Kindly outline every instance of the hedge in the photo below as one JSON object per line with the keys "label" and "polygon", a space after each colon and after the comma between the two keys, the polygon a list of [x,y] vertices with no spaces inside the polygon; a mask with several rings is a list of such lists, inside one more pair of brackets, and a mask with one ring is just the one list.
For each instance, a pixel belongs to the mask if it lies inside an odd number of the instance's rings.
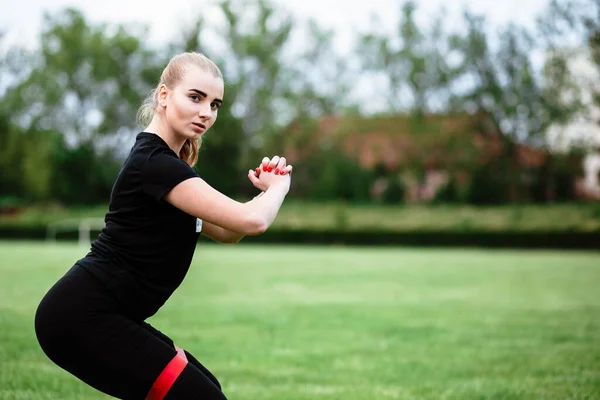
{"label": "hedge", "polygon": [[[463,247],[547,249],[577,249],[600,250],[600,231],[587,232],[575,231],[554,231],[550,232],[534,231],[432,231],[406,231],[400,232],[365,230],[361,231],[327,230],[271,229],[262,235],[246,237],[241,243],[311,244],[330,245],[363,245],[441,247]],[[0,227],[0,239],[28,239],[38,240],[46,238],[46,231],[42,228],[8,227]],[[76,240],[78,235],[76,231],[59,233],[56,240]],[[209,242],[209,239],[201,236],[200,242]],[[92,241],[99,232],[92,231]]]}

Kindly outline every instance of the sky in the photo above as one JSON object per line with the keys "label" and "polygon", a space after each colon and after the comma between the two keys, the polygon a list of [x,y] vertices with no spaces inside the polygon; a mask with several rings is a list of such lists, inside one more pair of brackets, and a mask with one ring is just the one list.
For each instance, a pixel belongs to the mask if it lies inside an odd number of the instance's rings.
{"label": "sky", "polygon": [[[150,25],[150,39],[159,43],[170,40],[182,24],[201,13],[208,19],[217,18],[219,14],[214,1],[202,0],[179,0],[159,1],[137,0],[105,0],[101,1],[77,0],[0,0],[0,30],[5,32],[5,43],[17,44],[32,47],[36,46],[44,11],[55,12],[69,6],[74,7],[82,11],[90,21],[118,23],[142,22]],[[360,1],[346,0],[272,0],[272,2],[288,10],[299,19],[315,18],[321,26],[334,30],[336,34],[336,47],[343,52],[352,42],[353,33],[357,30],[363,30],[369,26],[371,14],[377,15],[382,29],[392,30],[398,18],[401,0],[364,0]],[[550,0],[418,0],[418,20],[425,22],[439,11],[444,4],[448,11],[448,22],[460,22],[461,10],[465,7],[473,12],[486,15],[491,27],[503,25],[510,20],[532,28],[536,17],[545,7]]]}

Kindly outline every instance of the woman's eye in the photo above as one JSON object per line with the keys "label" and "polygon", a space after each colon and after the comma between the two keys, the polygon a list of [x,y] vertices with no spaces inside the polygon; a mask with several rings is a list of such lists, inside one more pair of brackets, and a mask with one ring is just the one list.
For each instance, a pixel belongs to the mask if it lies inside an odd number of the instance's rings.
{"label": "woman's eye", "polygon": [[214,102],[212,104],[211,102],[211,107],[213,110],[217,110],[219,108],[219,104]]}
{"label": "woman's eye", "polygon": [[191,95],[190,98],[195,101],[199,100],[199,96],[197,95]]}

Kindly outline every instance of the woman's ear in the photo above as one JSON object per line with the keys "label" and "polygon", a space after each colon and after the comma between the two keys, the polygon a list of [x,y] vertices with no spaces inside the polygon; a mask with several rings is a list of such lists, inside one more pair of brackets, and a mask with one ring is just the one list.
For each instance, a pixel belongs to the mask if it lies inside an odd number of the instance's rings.
{"label": "woman's ear", "polygon": [[157,98],[157,102],[160,107],[165,108],[167,104],[167,101],[168,89],[165,84],[161,84],[158,89]]}

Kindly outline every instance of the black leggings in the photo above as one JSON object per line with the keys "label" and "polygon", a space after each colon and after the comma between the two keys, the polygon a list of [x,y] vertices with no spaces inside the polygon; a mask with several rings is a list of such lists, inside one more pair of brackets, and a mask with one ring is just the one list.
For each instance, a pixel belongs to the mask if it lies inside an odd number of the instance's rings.
{"label": "black leggings", "polygon": [[[119,399],[145,399],[155,380],[177,353],[172,340],[145,322],[136,322],[122,315],[119,305],[107,290],[90,272],[76,265],[51,288],[41,301],[35,316],[35,329],[39,343],[48,357],[59,366],[94,388]],[[166,395],[165,400],[190,399],[222,400],[226,399],[216,378],[190,354],[186,351],[188,363]]]}

